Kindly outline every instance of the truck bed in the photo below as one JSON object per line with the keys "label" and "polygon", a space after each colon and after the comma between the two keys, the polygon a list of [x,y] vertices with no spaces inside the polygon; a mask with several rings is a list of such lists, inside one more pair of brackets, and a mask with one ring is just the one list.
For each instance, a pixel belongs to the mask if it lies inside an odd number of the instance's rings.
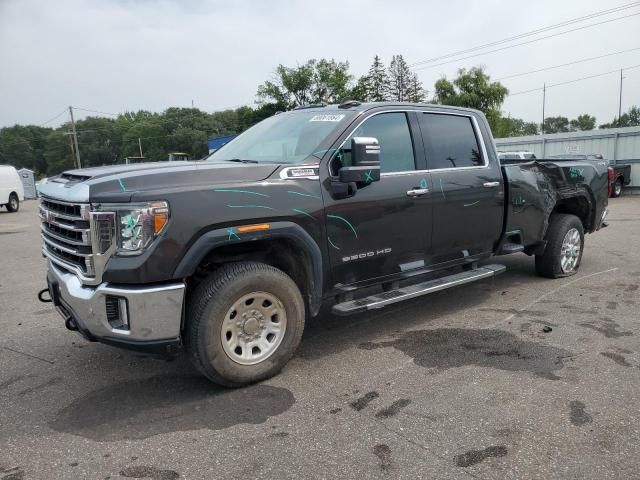
{"label": "truck bed", "polygon": [[554,210],[576,214],[583,222],[585,232],[590,233],[599,229],[601,225],[601,219],[607,206],[607,162],[600,160],[538,159],[531,161],[505,161],[501,166],[505,183],[505,193],[506,203],[504,225],[505,237],[530,249],[535,248],[545,234],[550,213]]}

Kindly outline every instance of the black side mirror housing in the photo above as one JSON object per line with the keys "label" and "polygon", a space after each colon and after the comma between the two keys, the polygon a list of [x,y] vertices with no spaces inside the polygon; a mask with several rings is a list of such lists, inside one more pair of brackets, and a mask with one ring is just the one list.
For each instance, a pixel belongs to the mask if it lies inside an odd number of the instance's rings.
{"label": "black side mirror housing", "polygon": [[380,179],[380,167],[364,166],[355,166],[351,167],[344,167],[339,170],[339,180],[343,183],[355,183],[359,185],[364,185],[381,180]]}
{"label": "black side mirror housing", "polygon": [[372,137],[353,137],[351,141],[351,151],[352,161],[354,166],[361,166],[380,167],[380,148],[378,140]]}
{"label": "black side mirror housing", "polygon": [[380,180],[380,147],[376,138],[368,137],[353,137],[351,141],[351,155],[353,166],[342,167],[338,173],[340,182],[345,183],[354,183],[359,186],[363,186]]}

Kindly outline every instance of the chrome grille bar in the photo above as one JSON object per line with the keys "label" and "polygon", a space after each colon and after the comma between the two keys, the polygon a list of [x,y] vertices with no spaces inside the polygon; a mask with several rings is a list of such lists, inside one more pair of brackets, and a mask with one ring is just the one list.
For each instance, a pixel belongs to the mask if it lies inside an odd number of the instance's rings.
{"label": "chrome grille bar", "polygon": [[42,196],[39,214],[41,221],[41,235],[43,242],[43,254],[53,263],[78,276],[83,283],[93,285],[101,282],[104,269],[109,258],[115,251],[116,246],[115,213],[111,212],[92,212],[89,203],[72,203]]}

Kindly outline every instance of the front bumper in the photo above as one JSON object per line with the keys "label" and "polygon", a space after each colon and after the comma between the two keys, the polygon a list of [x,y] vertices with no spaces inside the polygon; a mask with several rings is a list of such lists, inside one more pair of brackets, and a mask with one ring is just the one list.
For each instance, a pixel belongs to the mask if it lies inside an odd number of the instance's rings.
{"label": "front bumper", "polygon": [[[62,270],[48,261],[47,282],[52,301],[65,320],[71,319],[81,334],[87,339],[129,349],[158,354],[170,354],[176,351],[180,342],[180,333],[183,315],[185,284],[181,282],[154,286],[116,286],[106,283],[90,287],[82,284],[76,276]],[[116,329],[110,322],[107,311],[107,297],[121,299],[125,309],[122,313],[126,318],[126,326],[119,325]]]}

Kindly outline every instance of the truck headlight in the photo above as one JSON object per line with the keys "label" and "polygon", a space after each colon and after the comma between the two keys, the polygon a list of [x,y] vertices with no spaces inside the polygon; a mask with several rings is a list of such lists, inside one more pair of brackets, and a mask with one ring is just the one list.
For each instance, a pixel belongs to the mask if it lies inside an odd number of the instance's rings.
{"label": "truck headlight", "polygon": [[[117,254],[124,255],[136,255],[141,254],[164,229],[169,220],[169,208],[167,202],[160,201],[141,204],[119,205],[114,208],[117,214],[118,242],[118,247]],[[110,204],[110,209],[114,207]]]}

